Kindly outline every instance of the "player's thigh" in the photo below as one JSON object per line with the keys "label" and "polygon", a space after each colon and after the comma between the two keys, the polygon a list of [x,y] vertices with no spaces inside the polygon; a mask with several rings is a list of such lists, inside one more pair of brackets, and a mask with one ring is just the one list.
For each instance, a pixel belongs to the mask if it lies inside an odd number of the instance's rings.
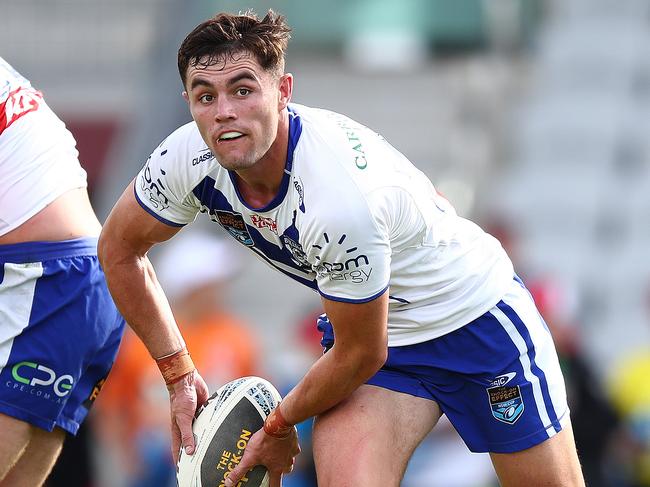
{"label": "player's thigh", "polygon": [[17,461],[0,483],[0,487],[38,487],[42,485],[52,469],[61,451],[63,442],[65,438],[65,434],[62,429],[56,428],[51,432],[29,425],[24,424],[29,428],[29,442]]}
{"label": "player's thigh", "polygon": [[30,434],[30,426],[29,424],[4,414],[0,413],[0,431],[2,431],[2,441],[0,441],[0,480],[4,478],[8,472],[17,462],[25,450],[29,442]]}
{"label": "player's thigh", "polygon": [[511,453],[490,453],[492,461],[501,484],[504,487],[526,486],[531,487],[543,486],[548,487],[576,487],[585,485],[581,471],[574,441],[571,425],[568,424],[558,433],[551,438],[531,448],[522,451]]}
{"label": "player's thigh", "polygon": [[433,401],[368,385],[362,385],[352,396],[317,418],[314,425],[313,447],[319,487],[377,485],[385,487],[398,486],[411,456],[417,446],[437,422],[441,414],[438,405]]}

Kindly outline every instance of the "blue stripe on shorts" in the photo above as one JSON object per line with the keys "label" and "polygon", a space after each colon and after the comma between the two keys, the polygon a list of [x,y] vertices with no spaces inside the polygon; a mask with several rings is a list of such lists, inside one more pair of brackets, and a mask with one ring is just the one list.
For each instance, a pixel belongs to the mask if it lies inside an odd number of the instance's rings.
{"label": "blue stripe on shorts", "polygon": [[[555,435],[570,420],[564,383],[552,339],[528,292],[520,281],[514,279],[510,289],[498,304],[482,316],[459,329],[432,340],[407,346],[389,347],[386,364],[366,383],[376,386],[436,401],[452,423],[471,451],[480,452],[508,453],[527,449]],[[325,330],[327,324],[321,319],[318,326],[327,336],[326,345],[333,345],[331,330]]]}

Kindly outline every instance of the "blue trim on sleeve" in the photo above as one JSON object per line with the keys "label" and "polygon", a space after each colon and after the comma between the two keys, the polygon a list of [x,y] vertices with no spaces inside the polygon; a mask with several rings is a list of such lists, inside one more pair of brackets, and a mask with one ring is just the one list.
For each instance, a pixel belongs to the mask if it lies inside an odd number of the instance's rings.
{"label": "blue trim on sleeve", "polygon": [[185,226],[185,224],[181,224],[173,222],[162,217],[149,208],[142,202],[137,193],[136,189],[134,184],[134,193],[136,200],[143,209],[158,220],[165,224],[170,226],[179,228]]}
{"label": "blue trim on sleeve", "polygon": [[344,298],[328,295],[324,293],[319,289],[318,291],[320,295],[327,299],[338,302],[342,302],[358,304],[369,302],[376,299],[382,295],[386,292],[389,286],[387,284],[381,291],[370,297],[366,298],[358,299],[354,299]]}

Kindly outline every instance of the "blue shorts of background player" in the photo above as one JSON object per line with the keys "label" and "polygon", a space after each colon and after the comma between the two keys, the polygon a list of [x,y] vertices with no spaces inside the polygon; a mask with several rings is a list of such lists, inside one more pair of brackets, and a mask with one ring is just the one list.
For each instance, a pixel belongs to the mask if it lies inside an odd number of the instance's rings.
{"label": "blue shorts of background player", "polygon": [[57,426],[72,434],[76,433],[103,385],[115,359],[125,324],[108,291],[96,253],[97,238],[81,238],[58,242],[28,242],[0,246],[0,365],[0,412],[24,421],[50,432]]}
{"label": "blue shorts of background player", "polygon": [[[570,417],[564,381],[550,332],[536,308],[530,295],[519,278],[515,277],[508,292],[490,311],[459,329],[435,339],[407,346],[389,347],[387,363],[366,383],[376,386],[435,401],[454,426],[472,452],[510,453],[525,450],[552,437],[568,424]],[[326,316],[321,315],[316,325],[323,335],[322,344],[326,351],[334,345],[333,329]]]}

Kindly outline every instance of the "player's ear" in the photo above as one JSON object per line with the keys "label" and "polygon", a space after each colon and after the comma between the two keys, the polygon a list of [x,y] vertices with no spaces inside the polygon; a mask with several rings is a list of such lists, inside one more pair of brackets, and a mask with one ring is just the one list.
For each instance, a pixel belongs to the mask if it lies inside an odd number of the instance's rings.
{"label": "player's ear", "polygon": [[182,93],[182,97],[186,100],[185,101],[189,103],[189,96],[187,92],[187,91],[184,90]]}
{"label": "player's ear", "polygon": [[279,79],[279,111],[283,110],[287,106],[291,99],[292,94],[293,82],[293,77],[291,73],[286,73]]}

